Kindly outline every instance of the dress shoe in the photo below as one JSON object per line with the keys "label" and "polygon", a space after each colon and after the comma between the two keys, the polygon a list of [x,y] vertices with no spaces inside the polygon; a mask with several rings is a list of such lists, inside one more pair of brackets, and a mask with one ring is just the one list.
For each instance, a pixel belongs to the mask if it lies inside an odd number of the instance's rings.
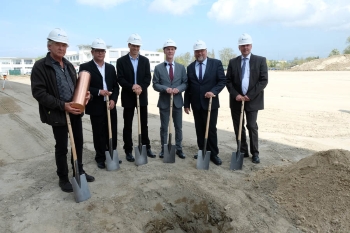
{"label": "dress shoe", "polygon": [[181,151],[183,150],[177,150],[176,153],[177,154],[179,158],[184,159],[186,158],[185,154]]}
{"label": "dress shoe", "polygon": [[218,165],[218,166],[222,164],[222,163],[221,159],[217,156],[211,156],[211,158],[210,158],[212,162],[216,165]]}
{"label": "dress shoe", "polygon": [[135,160],[131,152],[127,152],[126,155],[126,160],[130,162],[134,162]]}
{"label": "dress shoe", "polygon": [[159,154],[159,158],[164,158],[164,151],[162,150]]}
{"label": "dress shoe", "polygon": [[101,169],[104,169],[105,167],[105,162],[97,162],[97,167]]}
{"label": "dress shoe", "polygon": [[86,178],[87,182],[91,182],[95,181],[95,178],[93,176],[89,175],[86,173],[84,173]]}
{"label": "dress shoe", "polygon": [[73,188],[71,183],[69,182],[68,177],[64,179],[59,179],[59,187],[60,187],[62,191],[67,192],[73,192]]}
{"label": "dress shoe", "polygon": [[157,156],[150,150],[152,149],[147,149],[147,156],[151,158],[155,158]]}
{"label": "dress shoe", "polygon": [[260,161],[259,156],[255,155],[253,155],[252,158],[252,162],[257,164],[261,162]]}

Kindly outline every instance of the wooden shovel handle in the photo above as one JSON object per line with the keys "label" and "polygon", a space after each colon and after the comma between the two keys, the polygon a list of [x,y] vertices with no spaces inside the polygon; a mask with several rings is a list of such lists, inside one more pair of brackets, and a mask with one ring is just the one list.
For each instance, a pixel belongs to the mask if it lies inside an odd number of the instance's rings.
{"label": "wooden shovel handle", "polygon": [[141,135],[141,130],[140,115],[140,106],[139,95],[137,95],[137,108],[138,122],[138,134]]}
{"label": "wooden shovel handle", "polygon": [[211,96],[209,100],[208,113],[206,127],[205,135],[205,139],[209,138],[208,137],[209,124],[210,120],[211,108],[212,102],[212,98]]}
{"label": "wooden shovel handle", "polygon": [[242,103],[240,117],[239,127],[238,136],[238,141],[241,141],[242,123],[243,121],[244,105],[245,101],[243,99]]}
{"label": "wooden shovel handle", "polygon": [[171,132],[172,126],[171,128],[172,121],[172,117],[173,103],[173,94],[171,94],[170,99],[170,109],[169,124],[169,134],[171,134],[172,130]]}
{"label": "wooden shovel handle", "polygon": [[[66,110],[66,116],[68,129],[70,141],[73,155],[73,162],[77,161],[76,147],[75,146],[74,137],[73,135],[71,123],[69,114]],[[72,163],[74,164],[76,163]]]}
{"label": "wooden shovel handle", "polygon": [[108,129],[109,139],[111,139],[112,138],[111,125],[110,108],[109,110],[109,97],[110,96],[106,95],[106,99],[107,113],[108,125]]}

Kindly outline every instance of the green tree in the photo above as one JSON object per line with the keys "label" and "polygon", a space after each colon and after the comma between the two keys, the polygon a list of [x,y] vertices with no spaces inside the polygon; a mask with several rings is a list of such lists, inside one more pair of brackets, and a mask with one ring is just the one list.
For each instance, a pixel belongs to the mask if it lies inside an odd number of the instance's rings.
{"label": "green tree", "polygon": [[186,53],[178,55],[179,56],[175,56],[175,62],[177,62],[185,66],[186,67],[190,64],[193,59],[193,56],[191,56],[190,52],[186,52]]}
{"label": "green tree", "polygon": [[221,50],[219,50],[219,55],[222,63],[225,68],[228,66],[229,62],[229,60],[236,56],[234,53],[233,49],[231,48],[224,48]]}
{"label": "green tree", "polygon": [[35,61],[37,61],[45,57],[46,57],[46,55],[42,55],[37,57],[36,56]]}
{"label": "green tree", "polygon": [[212,51],[213,52],[209,52],[208,50],[207,55],[207,56],[211,58],[215,58],[215,53],[213,48]]}
{"label": "green tree", "polygon": [[349,36],[346,41],[347,42],[345,43],[349,45],[344,49],[343,53],[346,54],[350,54],[350,36]]}
{"label": "green tree", "polygon": [[333,49],[330,53],[328,57],[330,57],[336,55],[340,55],[340,53],[338,49]]}

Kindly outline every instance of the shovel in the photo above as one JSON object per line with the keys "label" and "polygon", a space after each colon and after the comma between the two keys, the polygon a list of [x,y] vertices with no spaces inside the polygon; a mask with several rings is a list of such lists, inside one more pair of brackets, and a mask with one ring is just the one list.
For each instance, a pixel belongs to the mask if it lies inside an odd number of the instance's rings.
{"label": "shovel", "polygon": [[137,95],[137,102],[138,128],[138,146],[134,147],[135,155],[135,165],[139,166],[145,164],[147,164],[147,156],[146,145],[142,145],[141,127],[140,118],[140,106],[139,95]]}
{"label": "shovel", "polygon": [[168,144],[164,144],[164,155],[163,162],[166,163],[175,163],[175,145],[172,145],[172,135],[171,131],[172,127],[171,126],[172,122],[172,118],[173,100],[173,94],[171,94],[170,101],[170,109],[169,126],[169,131],[168,140]]}
{"label": "shovel", "polygon": [[66,112],[67,123],[68,127],[70,141],[73,155],[73,163],[75,176],[71,179],[75,200],[77,203],[82,202],[90,198],[91,196],[89,188],[87,182],[85,174],[83,174],[79,175],[79,170],[74,139],[72,131],[71,123],[69,114],[70,113]]}
{"label": "shovel", "polygon": [[107,94],[106,98],[107,112],[108,125],[109,141],[109,151],[105,151],[106,161],[106,169],[107,171],[111,171],[120,169],[118,154],[117,150],[113,150],[113,141],[112,137],[110,113],[109,104],[109,97]]}
{"label": "shovel", "polygon": [[241,146],[241,141],[242,125],[243,119],[244,105],[244,101],[242,101],[241,111],[240,118],[238,135],[237,146],[237,152],[233,152],[232,155],[231,159],[230,170],[242,170],[243,162],[243,156],[240,150]]}
{"label": "shovel", "polygon": [[208,113],[206,127],[203,151],[201,150],[198,151],[197,164],[197,169],[202,170],[208,170],[209,168],[210,156],[211,152],[206,150],[208,135],[209,126],[211,109],[212,101],[212,97],[210,97],[208,109]]}

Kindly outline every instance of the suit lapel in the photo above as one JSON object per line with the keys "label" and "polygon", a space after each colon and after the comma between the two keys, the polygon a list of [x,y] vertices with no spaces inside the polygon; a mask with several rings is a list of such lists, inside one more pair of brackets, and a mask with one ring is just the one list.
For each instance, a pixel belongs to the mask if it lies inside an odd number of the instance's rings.
{"label": "suit lapel", "polygon": [[251,73],[254,64],[255,62],[255,56],[252,54],[251,54],[249,62],[250,74],[249,80],[248,91],[249,89],[252,78],[252,71]]}
{"label": "suit lapel", "polygon": [[207,63],[205,67],[205,70],[202,82],[204,82],[208,79],[210,78],[209,75],[209,71],[211,70],[212,66],[212,60],[209,58],[207,58]]}
{"label": "suit lapel", "polygon": [[242,82],[242,75],[241,60],[241,56],[238,56],[237,61],[237,66],[239,77],[240,82]]}
{"label": "suit lapel", "polygon": [[[131,72],[131,74],[133,75],[132,77],[132,81],[133,79],[132,83],[134,83],[134,74],[135,76],[134,71],[134,69],[130,59],[130,57],[128,53],[126,56],[125,54],[125,58],[126,64]],[[140,63],[140,60],[139,61]]]}

